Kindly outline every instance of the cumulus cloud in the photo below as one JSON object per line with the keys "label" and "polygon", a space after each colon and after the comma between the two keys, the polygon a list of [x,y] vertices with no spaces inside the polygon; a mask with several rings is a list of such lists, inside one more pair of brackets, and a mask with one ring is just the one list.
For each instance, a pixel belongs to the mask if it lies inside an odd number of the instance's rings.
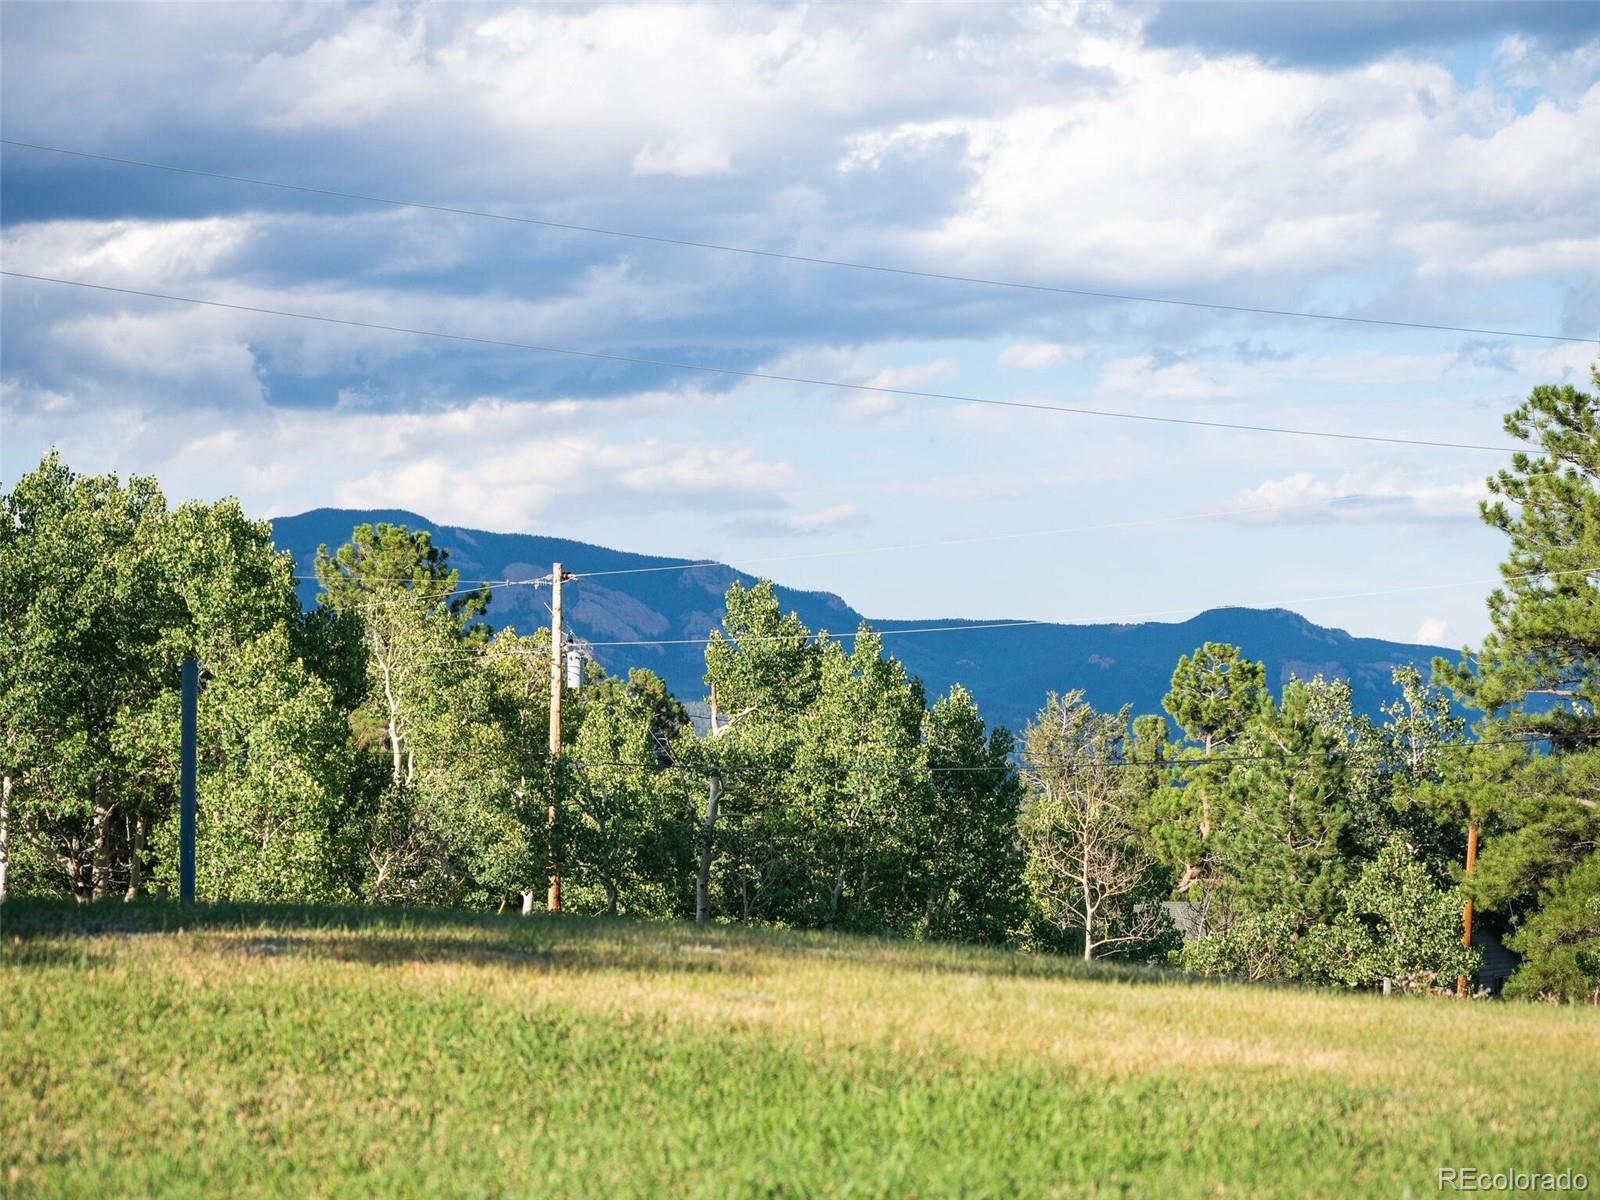
{"label": "cumulus cloud", "polygon": [[1443,645],[1450,630],[1450,623],[1446,618],[1429,616],[1423,620],[1410,640],[1415,644],[1432,645]]}
{"label": "cumulus cloud", "polygon": [[1002,349],[997,358],[997,366],[1007,370],[1037,370],[1077,360],[1084,356],[1084,349],[1057,343],[1046,343],[1036,342],[1011,344]]}
{"label": "cumulus cloud", "polygon": [[780,514],[746,516],[723,523],[725,529],[741,535],[758,538],[787,538],[807,536],[863,526],[867,522],[854,503],[847,502],[814,511]]}
{"label": "cumulus cloud", "polygon": [[689,138],[653,141],[640,148],[632,160],[632,169],[636,175],[670,175],[689,178],[697,176],[726,173],[730,168],[730,159],[727,151],[714,140]]}
{"label": "cumulus cloud", "polygon": [[[1558,39],[1550,23],[1590,18],[1523,6],[1369,21],[1357,52],[1334,52],[1351,12],[1309,9],[1304,28],[1170,9],[1062,5],[416,6],[11,6],[0,81],[7,136],[318,187],[829,259],[1096,291],[1591,335],[1600,312],[1593,197],[1600,189],[1600,60],[1587,33]],[[1082,507],[1138,501],[1180,510],[1197,495],[1313,500],[1341,520],[1470,520],[1477,456],[1402,474],[1395,453],[1350,443],[1295,442],[1294,470],[1262,471],[1255,459],[1288,443],[1244,435],[763,385],[619,361],[633,357],[1200,419],[1488,442],[1532,382],[1584,380],[1594,347],[1396,333],[828,267],[94,165],[8,146],[4,161],[7,268],[480,338],[619,355],[589,360],[4,281],[0,353],[7,476],[56,442],[85,467],[172,471],[176,492],[243,491],[275,512],[330,500],[428,507],[433,518],[513,528],[566,516],[630,540],[659,513],[698,513],[719,530],[748,517],[780,537],[884,518],[859,492],[800,501],[798,489],[866,479],[911,527],[980,504],[1000,523],[1040,493]],[[1475,77],[1436,49],[1476,38]]]}
{"label": "cumulus cloud", "polygon": [[1477,503],[1488,494],[1481,481],[1421,486],[1392,476],[1369,480],[1350,473],[1330,480],[1301,471],[1242,490],[1233,498],[1231,521],[1256,524],[1321,524],[1337,522],[1429,523],[1440,522],[1477,522]]}

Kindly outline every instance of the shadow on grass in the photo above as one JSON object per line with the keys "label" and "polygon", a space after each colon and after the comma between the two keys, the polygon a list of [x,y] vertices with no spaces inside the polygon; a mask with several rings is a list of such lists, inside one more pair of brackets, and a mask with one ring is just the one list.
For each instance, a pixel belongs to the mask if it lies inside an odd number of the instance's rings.
{"label": "shadow on grass", "polygon": [[358,937],[310,937],[292,934],[265,933],[257,938],[214,938],[201,934],[217,951],[242,957],[264,959],[301,957],[378,967],[394,967],[419,964],[446,964],[496,967],[556,974],[615,971],[648,973],[745,975],[755,973],[747,960],[694,958],[674,946],[649,947],[636,944],[578,940],[539,943],[525,934],[488,939],[430,934],[412,935],[365,933]]}
{"label": "shadow on grass", "polygon": [[749,975],[771,950],[738,944],[738,939],[700,936],[693,928],[670,923],[613,917],[574,916],[521,918],[457,910],[227,903],[186,905],[165,900],[111,901],[89,904],[46,898],[10,899],[0,910],[0,965],[88,965],[111,959],[91,949],[96,942],[161,935],[193,936],[209,951],[249,958],[313,958],[382,967],[422,963],[451,963],[529,969],[544,972],[630,972]]}
{"label": "shadow on grass", "polygon": [[[524,917],[451,909],[221,902],[187,905],[170,900],[104,901],[92,904],[32,897],[9,899],[0,910],[0,939],[7,949],[2,961],[74,962],[72,945],[89,938],[185,933],[207,935],[219,951],[270,958],[277,955],[304,956],[371,965],[455,962],[549,971],[623,971],[750,975],[769,968],[774,960],[819,967],[834,964],[907,974],[959,974],[1009,978],[1078,980],[1131,985],[1197,986],[1201,981],[1177,969],[1145,964],[1084,961],[1050,954],[1026,954],[999,948],[907,940],[879,935],[723,925],[702,929],[683,923],[635,918],[573,915]],[[315,937],[303,933],[361,935]],[[255,931],[257,938],[230,936]]]}
{"label": "shadow on grass", "polygon": [[110,964],[110,955],[81,942],[41,941],[7,937],[0,941],[0,969],[55,968],[88,969]]}

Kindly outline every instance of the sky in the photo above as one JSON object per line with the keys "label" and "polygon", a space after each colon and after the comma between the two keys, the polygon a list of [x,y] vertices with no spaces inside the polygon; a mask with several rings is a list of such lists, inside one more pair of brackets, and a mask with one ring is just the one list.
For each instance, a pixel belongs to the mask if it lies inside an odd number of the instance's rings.
{"label": "sky", "polygon": [[[236,495],[260,517],[326,506],[405,508],[445,524],[562,536],[639,552],[721,559],[793,586],[832,591],[877,618],[1173,619],[1218,605],[1282,606],[1359,634],[1458,646],[1479,638],[1504,541],[1477,518],[1484,476],[1506,462],[1503,416],[1540,382],[1586,385],[1600,346],[1506,332],[1600,339],[1600,4],[1321,3],[495,6],[6,3],[0,13],[0,129],[8,140],[343,192],[685,240],[1033,285],[1023,289],[863,271],[229,182],[0,145],[0,251],[7,271],[507,342],[1040,405],[1491,446],[1469,450],[1289,436],[833,389],[295,320],[6,277],[0,281],[0,480],[14,480],[54,446],[78,472],[155,473],[171,500]],[[1099,299],[1037,289],[1060,288],[1501,331],[1463,333]]]}

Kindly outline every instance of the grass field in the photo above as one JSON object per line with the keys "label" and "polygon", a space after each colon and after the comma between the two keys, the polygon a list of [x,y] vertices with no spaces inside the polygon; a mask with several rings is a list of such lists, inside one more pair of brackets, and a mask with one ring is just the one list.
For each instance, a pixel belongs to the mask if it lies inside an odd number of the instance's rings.
{"label": "grass field", "polygon": [[525,920],[423,912],[10,903],[0,933],[0,1184],[14,1197],[1140,1196],[1435,1196],[1438,1167],[1584,1171],[1600,1192],[1600,1013],[1204,985],[1005,953],[847,938],[569,918]]}

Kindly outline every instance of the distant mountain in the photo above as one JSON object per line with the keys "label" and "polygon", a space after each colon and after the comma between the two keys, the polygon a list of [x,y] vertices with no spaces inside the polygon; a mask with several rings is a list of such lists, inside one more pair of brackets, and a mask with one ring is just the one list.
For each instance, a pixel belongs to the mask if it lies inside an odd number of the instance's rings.
{"label": "distant mountain", "polygon": [[[1213,609],[1181,622],[1102,625],[1047,625],[984,629],[984,620],[868,621],[885,636],[885,646],[925,683],[930,700],[959,682],[972,692],[989,722],[1020,730],[1049,692],[1081,688],[1091,703],[1106,710],[1131,702],[1136,713],[1158,712],[1178,657],[1208,640],[1237,644],[1249,657],[1266,662],[1275,690],[1291,677],[1323,676],[1349,679],[1357,709],[1373,716],[1394,694],[1390,677],[1394,667],[1413,662],[1426,673],[1434,655],[1456,656],[1443,648],[1353,637],[1342,630],[1321,627],[1286,609]],[[318,545],[340,546],[358,523],[390,522],[430,531],[464,579],[530,578],[546,574],[555,560],[574,570],[601,572],[682,565],[690,560],[639,555],[560,538],[487,532],[443,525],[406,511],[321,509],[273,521],[276,544],[290,551],[307,574]],[[591,643],[703,638],[720,622],[723,595],[732,580],[753,583],[757,578],[721,564],[597,578],[570,585],[564,594],[568,628]],[[703,648],[695,645],[639,645],[597,648],[596,657],[612,673],[640,665],[654,670],[686,702],[703,697]],[[777,587],[779,597],[812,629],[851,634],[865,618],[836,595]],[[513,586],[495,590],[488,614],[491,625],[526,631],[548,622],[547,591]],[[306,581],[300,589],[305,604],[315,603],[316,585]],[[937,628],[942,632],[899,637],[895,630]]]}

